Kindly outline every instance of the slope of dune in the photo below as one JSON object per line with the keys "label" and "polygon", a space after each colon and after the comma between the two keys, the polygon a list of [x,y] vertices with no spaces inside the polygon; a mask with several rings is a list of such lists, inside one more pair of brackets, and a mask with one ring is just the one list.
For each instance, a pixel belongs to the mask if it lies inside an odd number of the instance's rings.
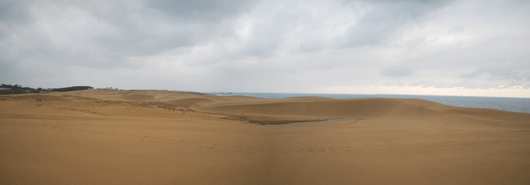
{"label": "slope of dune", "polygon": [[272,100],[240,96],[218,96],[166,91],[140,91],[87,90],[61,93],[0,95],[0,184],[368,184],[530,184],[530,114],[517,113],[496,110],[455,107],[417,99],[363,99],[343,100],[309,97],[278,99]]}
{"label": "slope of dune", "polygon": [[299,101],[301,102],[293,101],[272,102],[258,103],[246,103],[234,105],[225,105],[202,107],[199,110],[211,112],[237,113],[271,115],[296,116],[348,116],[359,117],[357,116],[365,117],[382,116],[390,111],[401,102],[399,100],[387,99],[356,99],[352,100],[334,100],[312,101]]}
{"label": "slope of dune", "polygon": [[189,107],[199,104],[209,103],[215,101],[210,99],[204,98],[183,98],[185,99],[173,100],[166,103],[168,103],[173,104],[178,106]]}
{"label": "slope of dune", "polygon": [[130,94],[127,94],[123,95],[123,98],[129,100],[149,100],[154,98],[154,96],[152,95],[140,93],[134,93]]}

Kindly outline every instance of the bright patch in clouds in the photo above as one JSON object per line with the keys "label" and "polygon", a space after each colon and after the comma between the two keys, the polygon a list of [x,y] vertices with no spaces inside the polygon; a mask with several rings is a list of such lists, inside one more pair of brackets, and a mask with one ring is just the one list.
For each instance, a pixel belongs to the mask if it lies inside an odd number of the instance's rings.
{"label": "bright patch in clouds", "polygon": [[474,96],[497,97],[524,97],[530,93],[530,89],[526,88],[526,89],[521,86],[516,86],[505,88],[504,87],[484,89],[468,89],[460,87],[444,88],[427,87],[415,86],[349,86],[344,86],[340,87],[334,87],[323,89],[316,91],[320,93],[335,94],[351,94],[352,91],[358,94],[390,94],[413,95],[435,95],[458,96]]}

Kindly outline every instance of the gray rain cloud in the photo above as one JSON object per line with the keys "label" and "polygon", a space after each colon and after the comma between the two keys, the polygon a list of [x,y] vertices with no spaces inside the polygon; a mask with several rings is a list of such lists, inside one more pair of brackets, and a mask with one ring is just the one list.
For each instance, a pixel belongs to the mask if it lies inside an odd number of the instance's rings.
{"label": "gray rain cloud", "polygon": [[530,88],[530,23],[530,2],[513,0],[501,1],[426,1],[348,0],[326,1],[244,1],[240,0],[210,1],[131,0],[122,1],[3,0],[0,5],[0,82],[38,87],[55,87],[77,85],[89,85],[97,87],[111,86],[126,89],[159,89],[205,91],[282,92],[316,92],[320,89],[342,86],[412,86],[442,88],[499,89],[514,87]]}

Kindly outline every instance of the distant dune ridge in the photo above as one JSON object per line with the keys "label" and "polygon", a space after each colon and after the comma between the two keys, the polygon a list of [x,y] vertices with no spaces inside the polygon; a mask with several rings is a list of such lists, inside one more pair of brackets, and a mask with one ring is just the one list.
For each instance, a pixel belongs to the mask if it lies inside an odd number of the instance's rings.
{"label": "distant dune ridge", "polygon": [[150,100],[154,98],[154,96],[152,95],[140,93],[127,93],[122,96],[122,97],[127,100]]}
{"label": "distant dune ridge", "polygon": [[268,99],[240,96],[218,96],[195,93],[148,90],[144,91],[104,90],[90,90],[36,94],[0,95],[0,184],[502,184],[530,184],[530,114],[484,109],[454,107],[419,99],[390,99],[380,98],[339,100],[330,98],[302,97],[279,99]]}

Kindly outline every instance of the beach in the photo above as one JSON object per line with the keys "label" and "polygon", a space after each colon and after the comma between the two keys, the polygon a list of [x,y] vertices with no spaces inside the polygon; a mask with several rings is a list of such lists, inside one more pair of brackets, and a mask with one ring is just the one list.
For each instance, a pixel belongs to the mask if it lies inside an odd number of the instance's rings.
{"label": "beach", "polygon": [[424,100],[377,98],[343,100],[317,97],[299,97],[279,99],[267,99],[243,96],[219,96],[196,93],[152,90],[138,91],[112,90],[85,90],[81,91],[10,95],[0,95],[0,184],[530,184],[530,114],[487,109],[454,107]]}

